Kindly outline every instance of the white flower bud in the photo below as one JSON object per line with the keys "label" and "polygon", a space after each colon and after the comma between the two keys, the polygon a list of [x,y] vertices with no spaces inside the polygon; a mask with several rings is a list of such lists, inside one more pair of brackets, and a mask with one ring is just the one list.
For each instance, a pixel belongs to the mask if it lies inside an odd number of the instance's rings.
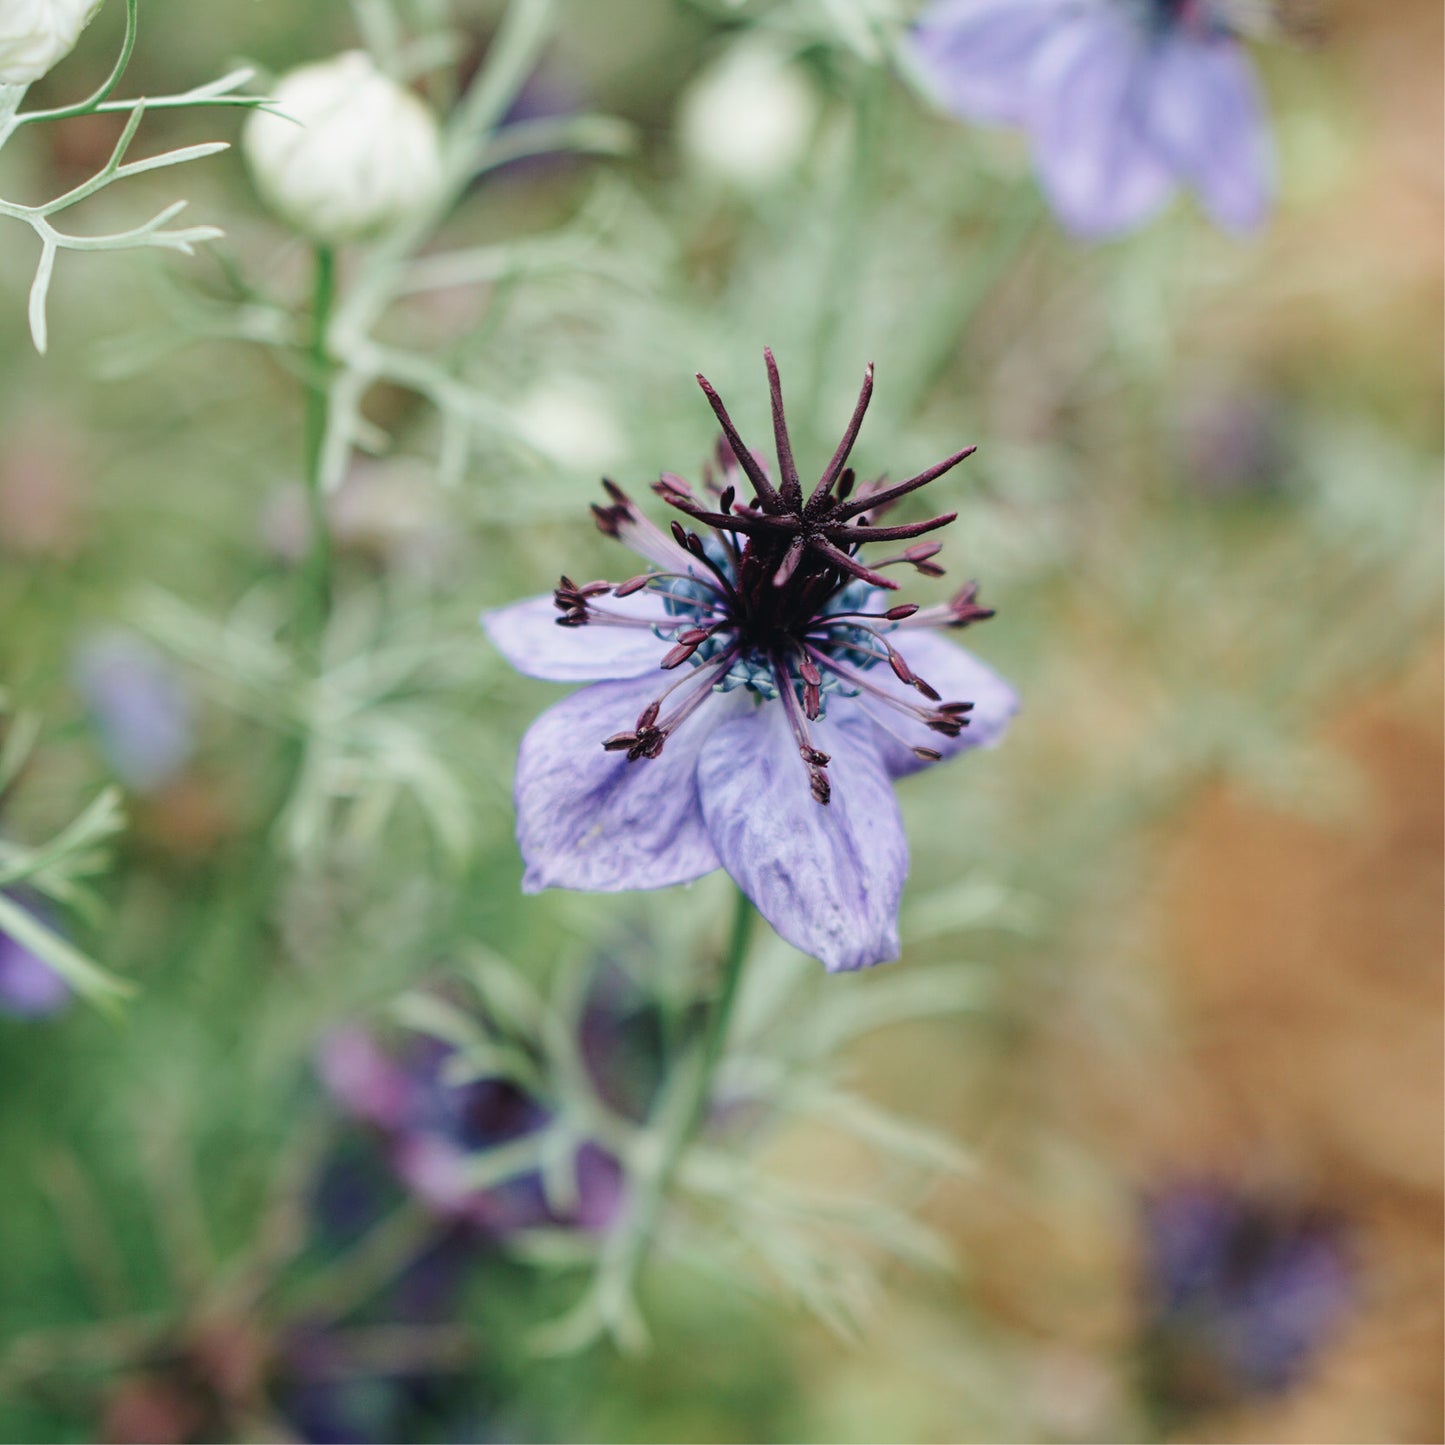
{"label": "white flower bud", "polygon": [[40,79],[73,49],[81,33],[99,9],[102,0],[0,0],[0,85],[28,85]]}
{"label": "white flower bud", "polygon": [[756,42],[737,45],[693,82],[682,98],[678,120],[679,141],[685,153],[701,169],[743,188],[763,188],[782,180],[794,170],[804,154],[819,116],[820,102],[816,89],[802,68],[772,47]]}
{"label": "white flower bud", "polygon": [[256,110],[248,120],[242,141],[257,188],[272,209],[306,235],[319,242],[340,244],[384,229],[433,197],[441,184],[441,149],[438,122],[421,100],[381,72],[364,52],[350,52],[290,72],[276,85],[271,102],[282,116]]}

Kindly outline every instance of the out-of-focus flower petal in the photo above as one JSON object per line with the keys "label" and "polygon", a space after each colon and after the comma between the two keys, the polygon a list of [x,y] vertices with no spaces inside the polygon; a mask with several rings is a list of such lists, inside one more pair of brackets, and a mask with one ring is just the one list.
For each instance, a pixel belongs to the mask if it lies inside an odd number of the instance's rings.
{"label": "out-of-focus flower petal", "polygon": [[[513,667],[527,676],[550,681],[569,682],[626,679],[654,671],[661,679],[660,664],[671,644],[647,629],[593,623],[578,627],[558,626],[559,613],[550,594],[482,614],[481,622],[493,643]],[[599,602],[606,610],[640,620],[661,622],[669,619],[658,597],[645,591],[622,598],[609,597]]]}
{"label": "out-of-focus flower petal", "polygon": [[0,931],[0,1011],[21,1017],[39,1017],[56,1012],[68,1005],[72,992],[64,979],[41,958],[4,933]]}
{"label": "out-of-focus flower petal", "polygon": [[1036,76],[1040,100],[1030,126],[1041,177],[1056,212],[1069,229],[1084,237],[1103,238],[1138,226],[1165,203],[1176,187],[1171,170],[1140,126],[1148,81],[1149,39],[1124,8],[1091,10],[1056,30],[1040,56]]}
{"label": "out-of-focus flower petal", "polygon": [[[970,701],[975,704],[967,724],[956,738],[944,737],[921,722],[863,694],[852,705],[861,707],[877,725],[878,745],[890,777],[899,778],[931,765],[909,750],[915,746],[930,748],[947,759],[967,749],[997,745],[1018,707],[1018,695],[999,675],[962,647],[931,631],[900,629],[889,638],[915,674],[935,688],[945,701]],[[911,707],[922,701],[917,691],[899,681],[887,667],[873,668],[868,679]]]}
{"label": "out-of-focus flower petal", "polygon": [[371,1035],[361,1028],[342,1027],[334,1030],[323,1039],[318,1051],[317,1066],[322,1082],[333,1098],[355,1117],[385,1129],[400,1128],[412,1106],[416,1091],[410,1076],[382,1050]]}
{"label": "out-of-focus flower petal", "polygon": [[1145,1201],[1142,1278],[1144,1317],[1156,1391],[1194,1409],[1232,1404],[1249,1395],[1276,1393],[1295,1383],[1333,1333],[1356,1295],[1355,1270],[1343,1219],[1281,1200],[1246,1196],[1221,1183],[1177,1181]]}
{"label": "out-of-focus flower petal", "polygon": [[623,1201],[625,1177],[617,1159],[595,1144],[588,1142],[579,1149],[576,1156],[577,1202],[574,1222],[580,1229],[601,1231],[607,1229],[616,1221]]}
{"label": "out-of-focus flower petal", "polygon": [[85,703],[107,762],[127,787],[140,794],[155,791],[173,779],[188,764],[194,749],[194,718],[191,698],[180,676],[163,655],[139,636],[117,629],[92,634],[77,650],[72,671],[75,685]]}
{"label": "out-of-focus flower petal", "polygon": [[703,815],[723,865],[776,931],[791,944],[821,960],[829,971],[852,970],[898,957],[897,913],[908,864],[908,848],[896,802],[880,757],[867,731],[823,720],[814,726],[815,745],[830,755],[831,800],[825,807],[811,798],[809,779],[782,706],[770,703],[736,715],[714,728],[698,765],[698,788]]}
{"label": "out-of-focus flower petal", "polygon": [[1028,118],[1033,97],[1032,71],[1042,47],[1069,11],[1077,9],[1080,0],[942,0],[925,11],[907,42],[908,55],[920,78],[940,105],[959,117],[997,123],[1023,123]]}
{"label": "out-of-focus flower petal", "polygon": [[659,757],[629,761],[625,752],[608,752],[601,745],[606,738],[632,729],[644,708],[658,696],[667,673],[626,680],[595,683],[550,708],[530,727],[520,747],[515,789],[519,843],[526,865],[523,887],[528,893],[554,887],[606,892],[657,888],[694,879],[720,866],[698,807],[695,774],[699,753],[707,739],[709,723],[721,721],[741,700],[715,697],[669,739]]}
{"label": "out-of-focus flower petal", "polygon": [[1273,153],[1263,103],[1250,61],[1240,44],[1227,35],[1202,39],[1181,32],[1163,40],[1150,65],[1147,112],[1150,137],[1179,175],[1196,191],[1209,217],[1222,228],[1240,232],[1258,228],[1267,217],[1273,193]]}

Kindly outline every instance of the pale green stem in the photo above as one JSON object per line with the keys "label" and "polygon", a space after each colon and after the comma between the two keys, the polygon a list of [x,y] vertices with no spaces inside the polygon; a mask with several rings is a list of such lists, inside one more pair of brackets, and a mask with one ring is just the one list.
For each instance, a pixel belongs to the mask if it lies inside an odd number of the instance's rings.
{"label": "pale green stem", "polygon": [[722,964],[719,990],[699,1039],[668,1082],[654,1110],[649,1129],[642,1142],[647,1155],[633,1169],[628,1210],[610,1236],[598,1274],[595,1301],[600,1324],[611,1329],[622,1344],[640,1343],[640,1332],[632,1317],[637,1282],[654,1240],[657,1223],[683,1157],[704,1118],[725,1044],[744,969],[755,912],[747,897],[738,892],[729,940]]}
{"label": "pale green stem", "polygon": [[311,338],[307,356],[304,437],[305,484],[310,534],[308,550],[301,572],[302,595],[298,610],[298,635],[303,647],[319,648],[331,607],[332,548],[322,473],[322,458],[328,418],[330,370],[328,334],[335,293],[335,253],[327,246],[316,247]]}

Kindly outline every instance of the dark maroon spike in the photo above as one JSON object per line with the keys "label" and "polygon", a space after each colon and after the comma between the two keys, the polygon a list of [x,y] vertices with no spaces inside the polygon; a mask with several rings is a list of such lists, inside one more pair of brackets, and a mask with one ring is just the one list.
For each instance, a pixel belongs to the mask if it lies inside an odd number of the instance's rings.
{"label": "dark maroon spike", "polygon": [[723,430],[737,463],[752,483],[760,501],[768,510],[775,513],[785,510],[781,498],[752,453],[743,441],[717,392],[702,374],[698,373],[695,378],[707,397]]}
{"label": "dark maroon spike", "polygon": [[764,354],[769,383],[775,443],[780,475],[780,497],[790,511],[797,511],[802,505],[802,490],[787,428],[779,372],[771,349],[765,347]]}
{"label": "dark maroon spike", "polygon": [[833,525],[831,521],[821,530],[833,540],[860,545],[866,543],[909,539],[951,524],[958,517],[956,511],[920,522],[889,527],[862,526],[857,523]]}
{"label": "dark maroon spike", "polygon": [[841,571],[886,589],[896,590],[898,584],[867,567],[858,560],[834,546],[824,538],[816,536],[810,539],[810,549],[824,557]]}
{"label": "dark maroon spike", "polygon": [[784,587],[794,575],[806,549],[807,539],[799,534],[792,539],[784,556],[773,576],[772,581],[774,587]]}
{"label": "dark maroon spike", "polygon": [[705,509],[690,499],[659,490],[659,495],[669,504],[696,520],[714,528],[742,533],[751,536],[771,532],[775,534],[788,529],[787,520],[762,514],[747,514],[715,512]]}
{"label": "dark maroon spike", "polygon": [[973,454],[977,448],[971,445],[905,481],[859,498],[838,508],[835,518],[845,520],[861,513],[889,505],[907,494],[932,482]]}
{"label": "dark maroon spike", "polygon": [[806,507],[807,515],[814,515],[821,510],[827,497],[842,473],[857,437],[872,396],[874,368],[869,362],[857,403],[837,449],[809,498]]}

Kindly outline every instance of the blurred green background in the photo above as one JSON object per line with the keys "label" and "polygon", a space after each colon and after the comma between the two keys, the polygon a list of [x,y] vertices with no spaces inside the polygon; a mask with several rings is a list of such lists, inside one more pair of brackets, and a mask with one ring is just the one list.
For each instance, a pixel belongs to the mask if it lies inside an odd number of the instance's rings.
{"label": "blurred green background", "polygon": [[[1016,139],[951,123],[850,42],[848,5],[572,1],[534,87],[537,105],[603,111],[636,127],[630,155],[531,162],[485,177],[446,230],[445,244],[517,245],[531,259],[490,282],[406,301],[388,322],[399,341],[444,356],[495,408],[458,486],[437,481],[435,409],[384,383],[365,402],[391,448],[352,467],[332,513],[341,569],[337,656],[409,659],[361,713],[313,854],[283,854],[269,825],[291,746],[239,677],[202,664],[278,607],[297,546],[301,417],[294,361],[255,340],[306,304],[308,256],[254,198],[239,152],[120,185],[93,203],[87,226],[133,225],[179,195],[227,237],[200,255],[63,256],[54,286],[49,357],[36,357],[24,326],[34,238],[0,225],[0,686],[44,718],[43,742],[3,806],[6,833],[36,841],[64,825],[110,776],[72,677],[77,645],[117,621],[168,647],[197,698],[199,749],[182,778],[131,800],[94,915],[64,920],[88,953],[140,987],[117,1020],[80,1005],[43,1022],[0,1017],[0,1435],[7,1439],[286,1438],[300,1432],[268,1385],[279,1327],[261,1278],[286,1273],[308,1168],[344,1130],[313,1080],[315,1041],[340,1019],[380,1017],[400,990],[456,976],[478,943],[541,977],[591,948],[647,951],[649,977],[688,973],[727,913],[721,880],[650,897],[521,896],[508,789],[517,739],[556,690],[512,676],[474,626],[477,612],[574,577],[624,575],[586,513],[604,470],[639,496],[662,467],[693,477],[714,436],[691,374],[706,371],[750,438],[767,435],[761,346],[779,355],[798,452],[820,466],[872,359],[878,391],[856,455],[861,473],[906,475],[969,440],[980,452],[933,490],[961,519],[948,538],[953,577],[977,576],[999,616],[969,642],[1020,689],[1024,707],[1005,746],[900,786],[913,849],[901,970],[969,964],[980,990],[970,1011],[883,1028],[833,1063],[857,1093],[938,1127],[972,1156],[969,1173],[909,1182],[901,1201],[951,1246],[951,1272],[871,1258],[882,1280],[846,1339],[767,1287],[667,1264],[651,1275],[652,1353],[535,1359],[527,1332],[569,1296],[545,1268],[487,1251],[454,1320],[470,1414],[435,1419],[424,1438],[670,1440],[1441,1439],[1440,12],[1429,0],[1338,0],[1316,46],[1260,52],[1281,148],[1282,204],[1257,243],[1222,238],[1184,205],[1125,242],[1083,249],[1057,231]],[[1296,1388],[1160,1421],[1141,1382],[1138,1199],[1174,1178],[1206,1178],[1343,1219],[1356,1274],[1351,1306]],[[357,43],[356,15],[342,2],[146,0],[128,93],[184,90],[243,60],[275,73]],[[772,175],[724,175],[682,118],[710,66],[761,35],[789,50],[812,117],[804,153]],[[105,160],[117,123],[90,119],[27,130],[0,156],[0,195],[57,195]],[[899,1194],[898,1184],[845,1132],[794,1121],[763,1137],[758,1167],[812,1186]],[[31,99],[56,104],[104,77],[123,18],[113,3]],[[435,766],[431,812],[387,795],[363,760],[390,744]],[[239,134],[236,112],[149,116],[139,152]],[[481,61],[501,7],[459,3],[467,65]],[[867,1005],[880,973],[807,982],[792,1007],[831,989]]]}

